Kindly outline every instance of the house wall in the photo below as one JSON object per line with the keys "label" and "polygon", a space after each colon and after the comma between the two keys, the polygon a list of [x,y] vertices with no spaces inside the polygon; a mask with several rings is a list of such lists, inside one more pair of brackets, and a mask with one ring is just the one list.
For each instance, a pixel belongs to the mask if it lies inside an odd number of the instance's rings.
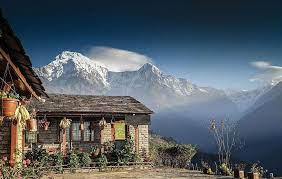
{"label": "house wall", "polygon": [[149,154],[149,138],[148,125],[138,125],[138,129],[139,141],[139,153],[143,158],[147,158]]}
{"label": "house wall", "polygon": [[0,127],[0,157],[4,156],[8,156],[8,158],[10,154],[11,134],[11,122],[8,120],[4,120],[2,125]]}
{"label": "house wall", "polygon": [[[134,142],[134,151],[136,151],[136,144],[138,148],[138,152],[143,159],[147,158],[149,154],[149,124],[145,124],[143,122],[141,126],[136,124],[132,125],[131,124],[127,124],[128,128],[128,133]],[[107,124],[101,131],[99,130],[94,130],[95,132],[94,136],[100,136],[99,140],[98,140],[94,142],[86,142],[72,141],[72,149],[81,149],[87,151],[94,145],[102,144],[113,141],[113,131],[111,123],[107,123]],[[60,134],[58,124],[59,126],[59,122],[55,123],[54,125],[54,120],[49,127],[50,128],[46,131],[45,132],[43,128],[39,128],[38,142],[43,144],[44,142],[45,146],[54,144],[59,142],[59,136]],[[138,136],[136,136],[136,131],[137,133]],[[138,139],[135,138],[138,137]]]}
{"label": "house wall", "polygon": [[49,119],[50,124],[48,130],[44,130],[44,128],[40,127],[38,127],[38,133],[39,131],[38,139],[38,143],[41,144],[54,144],[59,143],[59,126],[58,128],[59,123],[58,121],[50,120]]}

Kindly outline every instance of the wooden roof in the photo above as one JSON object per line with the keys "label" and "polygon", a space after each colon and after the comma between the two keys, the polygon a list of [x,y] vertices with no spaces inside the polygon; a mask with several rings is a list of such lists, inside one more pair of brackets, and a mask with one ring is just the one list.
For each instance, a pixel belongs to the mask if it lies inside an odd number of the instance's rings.
{"label": "wooden roof", "polygon": [[154,113],[143,104],[132,97],[128,96],[101,96],[81,95],[77,95],[55,94],[49,94],[49,98],[43,103],[38,101],[33,101],[30,105],[30,109],[35,108],[39,114],[58,114],[65,113],[69,114],[74,113],[103,113],[103,114],[107,113],[116,114],[120,113],[125,114],[150,114]]}
{"label": "wooden roof", "polygon": [[[47,95],[40,79],[39,78],[32,68],[32,65],[29,56],[27,56],[23,47],[20,41],[15,35],[12,29],[5,18],[3,18],[0,8],[0,54],[2,58],[9,59],[14,66],[13,70],[13,75],[18,77],[18,76],[22,75],[25,79],[21,79],[25,85],[29,87],[29,92],[34,95],[41,96],[47,96]],[[1,70],[1,75],[3,75],[3,69],[6,65],[2,64],[4,62],[2,62],[0,72]]]}

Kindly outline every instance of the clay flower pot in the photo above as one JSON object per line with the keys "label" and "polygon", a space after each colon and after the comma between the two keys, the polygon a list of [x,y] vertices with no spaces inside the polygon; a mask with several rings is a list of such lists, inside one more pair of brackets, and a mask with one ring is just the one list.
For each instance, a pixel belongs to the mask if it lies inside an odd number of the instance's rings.
{"label": "clay flower pot", "polygon": [[259,173],[253,172],[249,172],[248,175],[248,179],[259,179],[260,177],[259,178]]}
{"label": "clay flower pot", "polygon": [[19,101],[18,99],[10,98],[3,98],[1,99],[0,100],[0,107],[1,105],[0,115],[3,116],[9,117],[14,116],[16,109],[18,105]]}
{"label": "clay flower pot", "polygon": [[234,178],[236,178],[243,179],[244,177],[244,171],[242,170],[235,169],[234,172]]}
{"label": "clay flower pot", "polygon": [[37,120],[35,119],[30,119],[26,121],[28,122],[27,123],[29,131],[34,132],[38,131],[37,130]]}

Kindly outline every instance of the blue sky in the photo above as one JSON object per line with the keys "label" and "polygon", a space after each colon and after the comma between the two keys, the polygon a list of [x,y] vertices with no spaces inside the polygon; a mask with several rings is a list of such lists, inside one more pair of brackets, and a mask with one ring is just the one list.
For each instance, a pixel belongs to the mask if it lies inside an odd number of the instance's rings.
{"label": "blue sky", "polygon": [[244,89],[252,89],[262,84],[258,82],[249,82],[250,78],[264,72],[268,69],[256,68],[249,63],[253,61],[265,61],[277,66],[282,66],[282,35],[282,4],[278,1],[224,1],[158,1],[102,1],[85,0],[75,1],[25,1],[17,2],[12,0],[1,3],[2,11],[22,41],[26,50],[31,57],[34,66],[41,66],[48,63],[63,50],[71,50],[88,54],[90,49],[96,46],[110,47],[135,52],[150,57],[157,66],[166,73],[185,78],[197,84],[219,88]]}

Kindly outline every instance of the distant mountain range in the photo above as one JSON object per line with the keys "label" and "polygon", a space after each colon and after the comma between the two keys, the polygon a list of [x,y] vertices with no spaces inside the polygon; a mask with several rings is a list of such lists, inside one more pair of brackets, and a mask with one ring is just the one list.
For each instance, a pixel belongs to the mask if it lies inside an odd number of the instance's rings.
{"label": "distant mountain range", "polygon": [[110,71],[106,68],[101,66],[93,60],[76,52],[65,51],[60,54],[49,64],[40,68],[36,68],[35,70],[42,80],[47,91],[51,93],[84,94],[107,95],[130,95],[135,97],[154,109],[157,110],[169,107],[192,103],[202,101],[207,101],[211,98],[225,98],[229,100],[224,91],[209,87],[200,87],[191,83],[187,79],[177,78],[165,74],[154,65],[148,63],[143,65],[140,69],[136,71],[114,72]]}
{"label": "distant mountain range", "polygon": [[281,155],[282,143],[282,82],[280,82],[260,97],[248,111],[246,115],[241,118],[238,123],[238,128],[240,133],[246,144],[242,151],[239,152],[238,156],[244,159],[255,162],[258,160],[262,162],[268,169],[272,169],[276,173],[282,174],[282,169],[281,165],[282,159]]}
{"label": "distant mountain range", "polygon": [[[281,136],[282,122],[282,84],[280,83],[273,87],[271,85],[250,91],[225,91],[210,87],[202,87],[192,83],[185,79],[175,77],[164,73],[154,65],[149,63],[145,64],[139,69],[135,71],[115,72],[111,71],[85,56],[76,52],[65,51],[55,57],[52,62],[45,66],[34,69],[42,80],[45,87],[49,93],[83,94],[104,95],[130,95],[142,102],[155,111],[155,115],[153,115],[151,129],[161,135],[175,138],[180,142],[192,143],[196,144],[203,150],[210,151],[213,147],[213,141],[208,130],[210,119],[222,119],[227,118],[238,121],[239,125],[239,129],[246,142],[246,151],[251,150],[260,151],[249,147],[260,145],[258,141],[262,141],[268,144],[269,139],[279,140]],[[248,151],[248,159],[260,158],[260,154],[252,156]],[[264,145],[261,149],[265,149]],[[246,155],[242,153],[241,156]]]}

